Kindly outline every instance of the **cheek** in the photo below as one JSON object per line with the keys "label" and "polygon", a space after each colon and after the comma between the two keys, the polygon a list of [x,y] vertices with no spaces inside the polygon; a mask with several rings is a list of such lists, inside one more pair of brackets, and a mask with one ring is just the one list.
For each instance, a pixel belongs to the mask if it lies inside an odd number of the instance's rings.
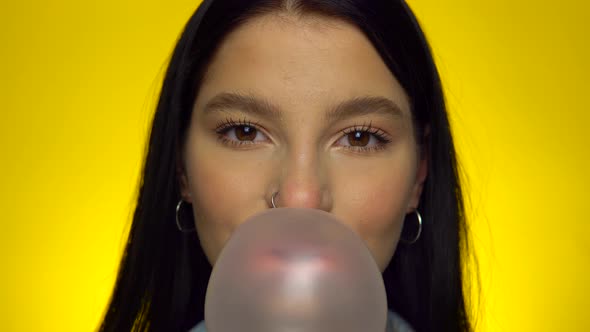
{"label": "cheek", "polygon": [[366,187],[356,187],[358,191],[362,191],[362,196],[358,198],[347,208],[347,214],[355,219],[351,221],[353,229],[372,247],[386,247],[394,244],[399,234],[405,213],[406,194],[393,184],[381,183],[383,184]]}
{"label": "cheek", "polygon": [[221,223],[232,222],[224,218],[218,218],[227,214],[233,210],[242,208],[243,200],[239,198],[247,196],[250,186],[245,182],[243,177],[227,168],[223,168],[219,167],[219,163],[202,159],[194,165],[192,174],[189,178],[190,187],[193,194],[193,201],[194,205],[199,207],[200,214],[208,216],[216,216],[217,218],[206,218],[212,222]]}
{"label": "cheek", "polygon": [[[210,262],[214,263],[221,250],[237,226],[250,215],[261,209],[259,195],[263,193],[260,176],[265,173],[252,171],[260,168],[260,163],[246,162],[238,162],[228,159],[229,155],[218,148],[212,148],[208,145],[188,144],[187,163],[186,168],[196,226],[201,245]],[[203,142],[203,138],[196,138],[195,141]]]}
{"label": "cheek", "polygon": [[356,208],[357,212],[353,212],[357,217],[356,222],[353,226],[356,231],[365,242],[381,271],[384,271],[391,259],[395,251],[400,235],[405,213],[405,193],[399,190],[402,188],[391,185],[383,184],[379,186],[373,186],[367,189],[365,198]]}
{"label": "cheek", "polygon": [[394,253],[398,242],[407,206],[410,200],[412,185],[412,172],[408,171],[411,167],[403,167],[403,172],[398,165],[398,172],[392,172],[393,166],[379,171],[369,172],[372,176],[356,177],[348,176],[348,181],[342,182],[347,184],[339,189],[342,194],[341,201],[348,203],[341,206],[339,214],[346,217],[347,222],[365,242],[382,271],[385,269]]}

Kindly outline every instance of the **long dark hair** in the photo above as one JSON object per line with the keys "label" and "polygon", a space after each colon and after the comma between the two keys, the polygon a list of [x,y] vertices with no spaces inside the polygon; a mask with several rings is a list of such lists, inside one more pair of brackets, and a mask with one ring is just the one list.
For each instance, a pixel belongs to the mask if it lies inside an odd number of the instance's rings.
{"label": "long dark hair", "polygon": [[[205,0],[188,22],[174,50],[163,84],[152,127],[137,204],[113,294],[100,331],[186,331],[203,319],[205,293],[211,269],[195,233],[181,233],[175,225],[175,206],[181,197],[177,171],[180,151],[188,126],[192,108],[203,74],[215,51],[226,35],[247,19],[270,12],[287,11],[299,15],[311,14],[341,19],[353,24],[362,30],[380,54],[384,62],[399,81],[410,98],[417,141],[429,155],[429,168],[419,207],[422,214],[424,227],[419,241],[411,245],[399,245],[393,258],[383,274],[390,309],[400,314],[418,331],[472,331],[472,325],[467,311],[468,289],[463,270],[467,263],[466,254],[469,250],[463,202],[455,152],[439,76],[427,42],[416,19],[404,0]],[[429,134],[423,135],[428,126]]]}

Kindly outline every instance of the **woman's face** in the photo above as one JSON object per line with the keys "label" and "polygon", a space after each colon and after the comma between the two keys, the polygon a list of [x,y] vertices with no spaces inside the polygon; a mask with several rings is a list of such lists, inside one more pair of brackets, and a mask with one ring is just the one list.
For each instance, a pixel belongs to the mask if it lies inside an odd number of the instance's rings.
{"label": "woman's face", "polygon": [[270,207],[270,197],[275,191],[279,192],[275,201],[278,207],[296,207],[322,209],[333,214],[350,227],[365,241],[382,272],[386,268],[396,248],[405,215],[417,207],[427,169],[427,161],[421,158],[414,138],[409,101],[403,89],[388,69],[370,42],[357,28],[344,22],[325,18],[274,14],[253,19],[230,34],[221,45],[209,66],[195,102],[188,134],[183,149],[182,198],[193,204],[196,228],[204,251],[212,265],[236,227],[250,216]]}

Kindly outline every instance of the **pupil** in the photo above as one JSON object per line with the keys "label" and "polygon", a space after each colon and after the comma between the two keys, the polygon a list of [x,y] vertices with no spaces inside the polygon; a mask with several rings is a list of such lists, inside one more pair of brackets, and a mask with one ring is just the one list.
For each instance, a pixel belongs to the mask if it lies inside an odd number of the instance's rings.
{"label": "pupil", "polygon": [[256,136],[256,129],[250,126],[239,126],[236,130],[236,135],[239,140],[246,140],[253,141]]}
{"label": "pupil", "polygon": [[369,143],[368,142],[370,138],[367,134],[368,133],[358,131],[353,133],[349,134],[349,140],[351,141],[351,145],[356,146],[364,146]]}

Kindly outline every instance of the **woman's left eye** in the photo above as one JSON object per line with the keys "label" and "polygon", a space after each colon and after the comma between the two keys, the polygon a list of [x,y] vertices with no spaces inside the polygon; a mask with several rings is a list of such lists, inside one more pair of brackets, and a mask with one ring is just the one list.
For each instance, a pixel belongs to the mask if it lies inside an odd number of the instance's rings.
{"label": "woman's left eye", "polygon": [[376,129],[368,128],[354,128],[343,131],[344,135],[337,142],[338,145],[348,149],[362,151],[375,150],[384,149],[390,141],[382,131]]}

